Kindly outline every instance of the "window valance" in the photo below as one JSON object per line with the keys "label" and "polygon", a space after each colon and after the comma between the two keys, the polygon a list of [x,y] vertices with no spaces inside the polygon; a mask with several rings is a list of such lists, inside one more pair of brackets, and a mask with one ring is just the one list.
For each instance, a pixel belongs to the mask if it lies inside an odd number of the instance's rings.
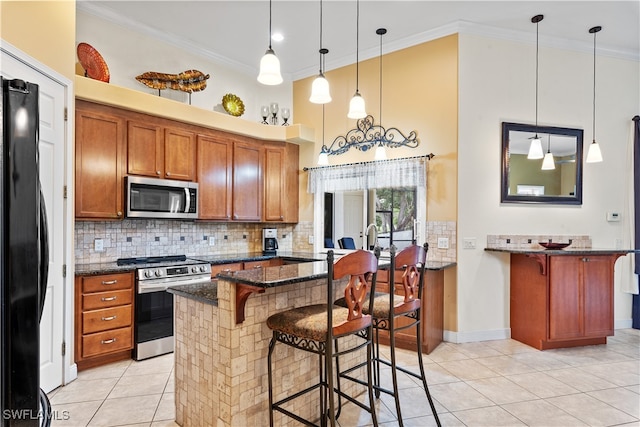
{"label": "window valance", "polygon": [[431,154],[427,156],[357,163],[313,168],[309,168],[308,193],[317,193],[362,190],[381,188],[418,187],[426,187],[426,181],[427,161],[434,156]]}

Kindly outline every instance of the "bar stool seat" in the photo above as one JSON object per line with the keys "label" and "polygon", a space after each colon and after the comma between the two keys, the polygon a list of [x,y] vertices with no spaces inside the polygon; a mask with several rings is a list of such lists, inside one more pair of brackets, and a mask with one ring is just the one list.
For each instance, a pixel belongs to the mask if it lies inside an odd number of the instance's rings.
{"label": "bar stool seat", "polygon": [[[274,412],[278,412],[306,425],[335,426],[340,413],[335,411],[334,396],[338,396],[340,402],[343,397],[370,413],[373,425],[377,426],[373,389],[373,325],[372,316],[363,314],[363,302],[369,292],[375,292],[379,252],[373,253],[361,250],[343,256],[334,264],[333,251],[327,252],[327,287],[326,304],[317,304],[290,309],[270,316],[267,320],[267,325],[272,331],[272,338],[269,345],[268,357],[269,405],[269,426],[274,427]],[[274,402],[274,379],[273,354],[277,342],[318,355],[318,382],[300,390],[301,386],[294,390],[286,390],[288,395]],[[359,350],[366,351],[366,382],[356,378],[354,382],[366,386],[369,400],[368,406],[334,386],[334,359]],[[309,420],[293,412],[293,408],[300,407],[289,403],[312,392],[317,392],[319,413],[318,420]],[[344,293],[345,307],[334,305],[334,280],[348,278]],[[348,345],[344,350],[338,350],[338,339],[349,336],[354,338],[345,341]],[[373,311],[371,300],[368,310]],[[300,384],[294,384],[293,389]]]}

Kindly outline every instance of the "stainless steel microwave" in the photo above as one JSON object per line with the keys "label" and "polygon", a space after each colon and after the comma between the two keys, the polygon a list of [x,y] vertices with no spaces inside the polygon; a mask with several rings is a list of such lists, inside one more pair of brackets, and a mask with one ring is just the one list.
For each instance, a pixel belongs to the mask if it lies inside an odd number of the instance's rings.
{"label": "stainless steel microwave", "polygon": [[132,176],[127,176],[125,188],[126,200],[126,217],[131,218],[191,219],[198,219],[198,184],[193,182],[140,177]]}

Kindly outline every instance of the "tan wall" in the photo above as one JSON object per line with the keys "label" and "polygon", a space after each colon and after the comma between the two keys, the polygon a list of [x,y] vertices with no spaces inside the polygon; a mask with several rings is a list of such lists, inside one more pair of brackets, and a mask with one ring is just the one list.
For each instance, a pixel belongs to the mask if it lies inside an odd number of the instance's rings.
{"label": "tan wall", "polygon": [[[395,127],[406,135],[415,129],[421,142],[416,149],[400,148],[386,151],[389,158],[399,158],[433,153],[437,156],[429,162],[427,214],[430,221],[455,220],[457,213],[457,126],[458,97],[457,78],[458,56],[458,35],[453,35],[387,54],[383,58],[383,87],[382,126]],[[325,105],[325,144],[330,145],[333,140],[356,126],[356,121],[347,118],[348,104],[355,90],[355,64],[325,73],[331,87],[332,102]],[[311,167],[316,165],[322,138],[322,106],[310,103],[308,99],[314,76],[294,82],[294,97],[293,106],[297,122],[316,128],[316,146],[302,146],[300,152],[300,167]],[[380,110],[379,93],[379,57],[360,62],[360,92],[365,99],[368,113],[374,116],[374,123],[379,123]],[[306,192],[307,174],[303,173],[300,182],[300,221],[313,220],[313,198]],[[365,153],[352,149],[348,153],[338,156],[330,156],[330,164],[341,164],[360,161],[373,160],[373,153]]]}
{"label": "tan wall", "polygon": [[71,0],[61,1],[0,1],[0,37],[7,42],[68,78],[73,80],[75,65],[75,1]]}

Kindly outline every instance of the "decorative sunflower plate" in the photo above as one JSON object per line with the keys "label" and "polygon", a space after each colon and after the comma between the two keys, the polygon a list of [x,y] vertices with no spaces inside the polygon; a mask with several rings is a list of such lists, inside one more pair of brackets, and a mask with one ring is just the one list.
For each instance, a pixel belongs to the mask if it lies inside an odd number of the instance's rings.
{"label": "decorative sunflower plate", "polygon": [[245,109],[243,102],[238,96],[229,93],[224,95],[222,99],[222,105],[225,111],[229,114],[236,117],[240,116],[244,113]]}

